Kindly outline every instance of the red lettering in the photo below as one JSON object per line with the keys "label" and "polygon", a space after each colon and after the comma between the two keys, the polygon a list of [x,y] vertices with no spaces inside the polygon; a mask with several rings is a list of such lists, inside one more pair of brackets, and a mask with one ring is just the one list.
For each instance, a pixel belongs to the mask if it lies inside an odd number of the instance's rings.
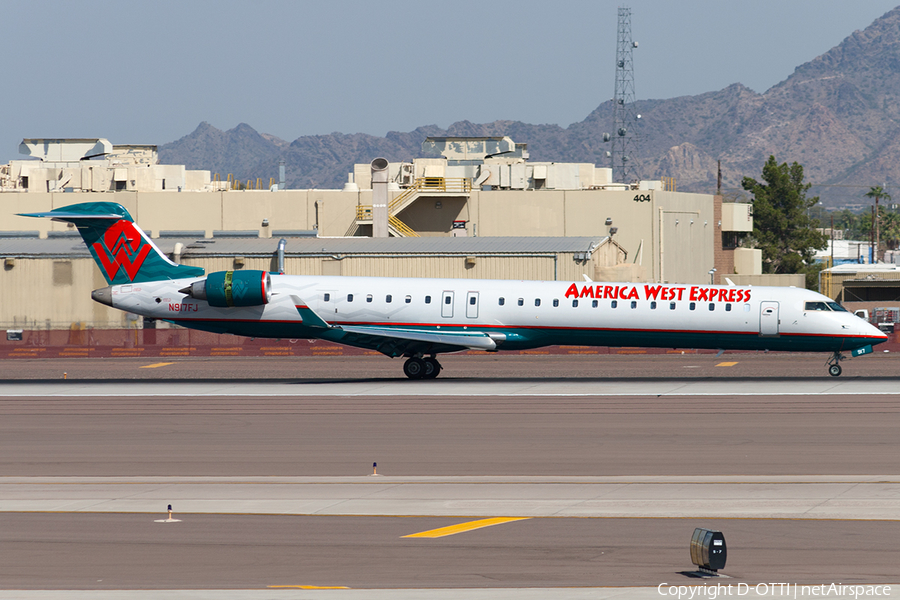
{"label": "red lettering", "polygon": [[709,290],[710,294],[709,299],[710,301],[714,301],[718,299],[722,291],[723,290],[717,289],[719,288],[714,288]]}
{"label": "red lettering", "polygon": [[706,288],[698,288],[698,301],[707,301],[708,297],[708,292],[710,291]]}
{"label": "red lettering", "polygon": [[640,298],[637,286],[631,289],[631,290],[627,296],[627,299],[638,299]]}
{"label": "red lettering", "polygon": [[581,291],[580,297],[583,298],[587,297],[594,298],[594,290],[593,286],[583,286],[582,290]]}
{"label": "red lettering", "polygon": [[176,308],[174,308],[178,305],[172,304],[170,303],[168,306],[170,312],[176,311]]}
{"label": "red lettering", "polygon": [[681,301],[682,299],[682,295],[685,288],[677,288],[678,296],[678,301]]}
{"label": "red lettering", "polygon": [[733,289],[729,289],[727,298],[728,302],[735,302],[735,292],[737,292]]}
{"label": "red lettering", "polygon": [[578,290],[577,285],[573,283],[573,284],[570,285],[565,294],[566,299],[567,298],[572,297],[578,298]]}
{"label": "red lettering", "polygon": [[602,296],[606,299],[611,299],[615,297],[613,294],[613,288],[610,286],[604,286],[604,296]]}
{"label": "red lettering", "polygon": [[692,301],[696,301],[697,299],[697,292],[698,288],[696,287],[691,287],[690,291],[689,300]]}
{"label": "red lettering", "polygon": [[749,302],[751,294],[751,290],[747,290],[745,291],[744,300],[745,302]]}
{"label": "red lettering", "polygon": [[662,289],[663,293],[663,297],[660,299],[665,300],[665,290],[661,288],[661,286],[656,286],[644,285],[645,295],[648,300],[656,300],[661,290]]}
{"label": "red lettering", "polygon": [[595,298],[599,299],[603,297],[602,295],[602,291],[603,287],[599,285],[597,285],[595,291]]}

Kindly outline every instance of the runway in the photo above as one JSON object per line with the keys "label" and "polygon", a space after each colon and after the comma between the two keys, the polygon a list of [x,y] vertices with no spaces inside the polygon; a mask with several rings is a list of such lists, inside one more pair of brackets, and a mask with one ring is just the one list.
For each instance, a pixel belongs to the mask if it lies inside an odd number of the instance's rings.
{"label": "runway", "polygon": [[864,520],[900,521],[900,477],[871,476],[739,477],[694,476],[690,477],[385,477],[376,475],[367,477],[267,478],[217,477],[0,478],[0,512],[143,513],[163,512],[172,504],[180,514],[269,514],[274,515],[468,517],[496,516],[536,518],[564,517],[583,518],[697,518]]}
{"label": "runway", "polygon": [[632,396],[769,396],[888,396],[897,394],[898,380],[893,378],[795,380],[787,378],[775,378],[762,381],[755,379],[685,381],[680,379],[660,379],[648,381],[586,379],[570,381],[558,379],[539,381],[506,378],[487,381],[442,379],[431,381],[401,381],[378,379],[354,381],[276,382],[231,382],[214,380],[167,382],[130,381],[126,388],[122,382],[106,382],[52,381],[3,383],[0,392],[4,397],[113,397],[117,398],[150,397],[306,397],[314,396],[417,397],[491,397],[498,396],[509,397],[532,396],[546,397],[597,396],[611,397]]}
{"label": "runway", "polygon": [[[285,598],[511,598],[541,590],[540,598],[650,598],[659,584],[690,585],[688,545],[694,526],[721,528],[729,543],[729,582],[900,582],[900,454],[897,450],[900,403],[892,356],[859,365],[860,376],[791,375],[788,370],[820,369],[817,359],[747,355],[740,376],[712,356],[578,359],[541,378],[531,356],[479,365],[467,357],[448,358],[468,375],[420,383],[369,372],[376,359],[336,360],[312,376],[295,377],[297,361],[260,362],[186,361],[145,369],[148,361],[22,361],[14,376],[0,381],[0,598],[41,598],[42,590],[191,590],[195,597]],[[402,536],[494,517],[523,518],[432,540]],[[51,380],[49,373],[75,365],[72,379]],[[160,524],[170,503],[181,522]],[[305,585],[349,590],[300,590]]]}

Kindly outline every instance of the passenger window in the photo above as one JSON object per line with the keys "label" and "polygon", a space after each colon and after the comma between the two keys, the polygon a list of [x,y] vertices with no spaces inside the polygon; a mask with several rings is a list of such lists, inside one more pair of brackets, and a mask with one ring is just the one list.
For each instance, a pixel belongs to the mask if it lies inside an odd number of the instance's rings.
{"label": "passenger window", "polygon": [[599,302],[597,300],[593,300],[592,303],[592,308],[596,308],[599,306]]}
{"label": "passenger window", "polygon": [[519,298],[517,302],[518,306],[523,306],[524,304],[524,300],[523,298]]}
{"label": "passenger window", "polygon": [[501,307],[502,306],[505,304],[505,299],[502,297],[500,297],[498,301],[498,303]]}
{"label": "passenger window", "polygon": [[392,301],[392,295],[386,295],[386,303],[391,303]]}
{"label": "passenger window", "polygon": [[695,310],[696,306],[696,304],[695,302],[691,302],[689,305],[689,309],[692,311]]}
{"label": "passenger window", "polygon": [[425,298],[425,302],[426,304],[430,304],[431,302],[431,297],[430,295],[426,295]]}
{"label": "passenger window", "polygon": [[558,299],[554,299],[553,301],[553,305],[554,307],[558,307],[559,305],[559,301]]}
{"label": "passenger window", "polygon": [[751,308],[750,304],[744,304],[743,307],[744,312],[750,312]]}
{"label": "passenger window", "polygon": [[325,293],[324,296],[324,301],[326,302],[330,301],[330,295],[329,293]]}
{"label": "passenger window", "polygon": [[366,298],[366,300],[369,304],[370,303],[373,301],[373,296],[370,294],[368,294]]}
{"label": "passenger window", "polygon": [[353,294],[348,294],[347,297],[347,302],[352,302],[353,300]]}
{"label": "passenger window", "polygon": [[576,299],[573,299],[572,303],[572,307],[578,307],[579,303],[580,302]]}
{"label": "passenger window", "polygon": [[636,309],[637,307],[637,301],[632,301],[631,303],[631,307],[632,309]]}
{"label": "passenger window", "polygon": [[655,301],[651,301],[651,305],[650,306],[651,310],[655,310],[657,307],[657,302]]}
{"label": "passenger window", "polygon": [[469,304],[471,305],[475,305],[476,303],[476,298],[477,297],[473,296],[469,298]]}
{"label": "passenger window", "polygon": [[726,312],[730,312],[732,309],[732,305],[729,303],[728,302],[725,306],[725,308]]}
{"label": "passenger window", "polygon": [[674,302],[670,302],[670,310],[675,310],[676,306],[676,303]]}
{"label": "passenger window", "polygon": [[534,304],[537,308],[538,307],[541,305],[541,300],[539,299],[535,299]]}
{"label": "passenger window", "polygon": [[715,309],[715,304],[713,303],[709,303],[709,311],[714,311]]}
{"label": "passenger window", "polygon": [[411,304],[411,297],[412,296],[409,295],[405,296],[405,303],[409,304],[410,302]]}
{"label": "passenger window", "polygon": [[611,303],[611,308],[615,309],[616,307],[617,309],[617,300],[612,300]]}
{"label": "passenger window", "polygon": [[445,304],[449,305],[452,301],[452,297],[448,295],[448,296],[445,297]]}

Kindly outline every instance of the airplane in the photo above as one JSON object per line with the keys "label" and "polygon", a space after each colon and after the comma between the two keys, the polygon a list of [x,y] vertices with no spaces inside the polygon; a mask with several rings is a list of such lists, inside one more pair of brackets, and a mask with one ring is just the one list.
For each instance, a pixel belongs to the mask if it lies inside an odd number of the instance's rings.
{"label": "airplane", "polygon": [[433,379],[442,369],[436,355],[474,349],[488,352],[531,349],[551,345],[574,345],[759,350],[831,353],[827,363],[829,375],[840,376],[846,351],[855,357],[873,352],[872,347],[887,340],[886,335],[826,296],[805,289],[755,286],[635,283],[434,279],[287,275],[257,270],[220,271],[207,274],[203,268],[173,263],[138,226],[123,205],[109,202],[88,202],[20,216],[45,217],[75,224],[109,285],[91,292],[94,301],[134,314],[164,320],[187,328],[254,337],[319,339],[378,351],[389,357],[407,357],[402,370],[409,379]]}

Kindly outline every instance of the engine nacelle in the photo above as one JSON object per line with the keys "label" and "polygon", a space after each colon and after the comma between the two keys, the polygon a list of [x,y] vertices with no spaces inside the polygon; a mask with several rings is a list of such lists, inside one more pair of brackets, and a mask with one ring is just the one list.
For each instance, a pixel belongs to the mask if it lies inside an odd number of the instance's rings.
{"label": "engine nacelle", "polygon": [[271,278],[268,272],[255,270],[214,272],[208,275],[205,280],[197,281],[179,291],[193,298],[207,301],[212,307],[237,307],[258,306],[268,304],[271,298]]}

